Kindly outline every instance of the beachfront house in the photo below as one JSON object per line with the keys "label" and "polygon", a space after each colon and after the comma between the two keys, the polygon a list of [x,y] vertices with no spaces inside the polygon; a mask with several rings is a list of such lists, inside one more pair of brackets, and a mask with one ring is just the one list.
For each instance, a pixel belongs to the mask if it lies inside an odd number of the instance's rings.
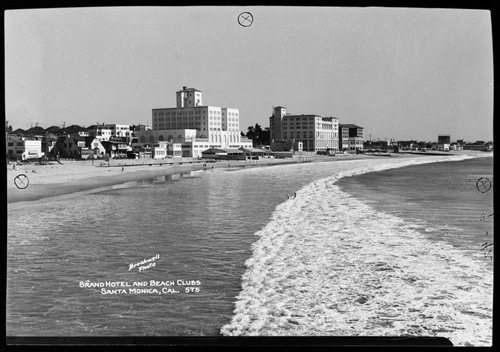
{"label": "beachfront house", "polygon": [[71,158],[81,158],[81,149],[85,144],[83,137],[72,136],[68,134],[68,135],[59,136],[55,144],[50,152],[54,157]]}
{"label": "beachfront house", "polygon": [[168,157],[169,155],[169,145],[170,143],[166,141],[158,141],[160,142],[154,144],[152,148],[152,152],[154,160],[155,159],[164,159]]}
{"label": "beachfront house", "polygon": [[125,142],[128,144],[130,144],[132,140],[132,136],[133,132],[130,128],[130,125],[120,124],[105,124],[104,123],[103,128],[110,131],[111,133],[109,140]]}
{"label": "beachfront house", "polygon": [[106,150],[101,142],[98,138],[89,136],[85,138],[85,144],[81,149],[81,158],[84,159],[92,158],[96,159],[98,158],[102,158],[105,156]]}
{"label": "beachfront house", "polygon": [[113,133],[109,126],[105,126],[104,124],[100,125],[92,125],[88,127],[87,128],[88,136],[94,137],[100,140],[101,141],[106,141],[110,140],[113,135]]}
{"label": "beachfront house", "polygon": [[127,142],[122,142],[116,141],[109,140],[105,141],[101,141],[101,142],[105,149],[107,155],[112,158],[127,158],[127,152],[132,150],[132,148],[128,146]]}
{"label": "beachfront house", "polygon": [[39,158],[43,156],[42,149],[42,140],[30,140],[25,137],[21,137],[14,135],[8,135],[6,138],[6,155],[7,159],[16,160],[25,160],[35,158]]}
{"label": "beachfront house", "polygon": [[55,145],[57,141],[57,136],[56,136],[52,134],[47,134],[42,138],[41,143],[42,141],[42,153],[45,155],[49,155],[52,149]]}

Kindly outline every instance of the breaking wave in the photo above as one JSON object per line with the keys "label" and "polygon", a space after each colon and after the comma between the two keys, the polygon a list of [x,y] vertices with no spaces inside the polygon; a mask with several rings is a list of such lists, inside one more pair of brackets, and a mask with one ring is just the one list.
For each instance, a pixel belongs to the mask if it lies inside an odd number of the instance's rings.
{"label": "breaking wave", "polygon": [[279,205],[268,224],[256,234],[260,238],[252,245],[253,255],[245,263],[247,269],[242,278],[242,289],[236,300],[232,321],[221,328],[222,335],[357,336],[442,336],[450,339],[454,345],[492,345],[492,271],[487,269],[478,255],[471,250],[459,250],[444,242],[431,241],[416,225],[395,216],[380,212],[342,191],[335,183],[340,178],[362,173],[431,162],[467,159],[466,155],[430,159],[390,161],[385,164],[340,171],[331,176],[314,182],[297,191],[296,196]]}

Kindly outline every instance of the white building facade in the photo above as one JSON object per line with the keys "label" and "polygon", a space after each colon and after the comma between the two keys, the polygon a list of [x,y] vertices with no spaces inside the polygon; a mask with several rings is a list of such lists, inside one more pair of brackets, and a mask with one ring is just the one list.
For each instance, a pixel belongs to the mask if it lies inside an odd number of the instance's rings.
{"label": "white building facade", "polygon": [[353,124],[342,124],[339,126],[340,136],[340,146],[341,150],[363,150],[363,127],[358,126]]}
{"label": "white building facade", "polygon": [[339,124],[338,118],[334,117],[322,117],[314,114],[302,115],[292,115],[287,113],[284,107],[278,106],[273,109],[273,115],[270,119],[271,150],[279,150],[279,145],[284,142],[288,146],[292,146],[295,150],[300,144],[303,151],[313,152],[330,150],[335,151],[339,150],[339,132],[338,128]]}
{"label": "white building facade", "polygon": [[26,160],[32,158],[39,158],[43,156],[41,140],[28,140],[23,137],[13,136],[6,136],[6,156],[8,159],[21,160]]}
{"label": "white building facade", "polygon": [[111,129],[110,128],[105,126],[106,125],[92,125],[87,128],[88,134],[88,136],[97,138],[100,141],[109,141],[112,137],[113,134]]}
{"label": "white building facade", "polygon": [[124,141],[130,141],[132,137],[132,132],[129,125],[121,124],[104,124],[103,127],[106,131],[110,130],[110,139],[114,139]]}
{"label": "white building facade", "polygon": [[137,132],[138,143],[155,143],[164,140],[175,143],[182,143],[183,157],[201,157],[201,152],[209,148],[228,148],[251,147],[251,141],[240,138],[239,109],[203,105],[202,92],[193,88],[184,87],[176,93],[176,107],[170,108],[158,108],[152,110],[152,130],[141,130]]}

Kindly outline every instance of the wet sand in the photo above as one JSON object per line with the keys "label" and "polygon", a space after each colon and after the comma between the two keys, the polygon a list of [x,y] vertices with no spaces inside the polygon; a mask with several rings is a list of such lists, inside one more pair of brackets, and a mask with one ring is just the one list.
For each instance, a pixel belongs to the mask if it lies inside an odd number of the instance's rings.
{"label": "wet sand", "polygon": [[[7,164],[7,203],[34,201],[52,197],[87,191],[98,188],[122,184],[128,182],[165,175],[170,175],[199,170],[207,169],[219,168],[259,167],[304,162],[336,162],[346,160],[373,158],[385,159],[385,157],[360,154],[339,154],[334,156],[303,155],[285,159],[263,158],[257,161],[224,161],[211,163],[201,160],[186,158],[174,160],[170,159],[156,160],[152,159],[140,160],[116,159],[109,162],[97,160],[93,162],[89,160],[83,161],[62,161],[62,165],[52,160],[48,165],[30,164],[17,165],[15,170],[12,164]],[[15,177],[23,173],[29,178],[29,185],[23,189],[18,188],[14,182]],[[408,154],[391,154],[392,157],[417,158],[422,156]]]}

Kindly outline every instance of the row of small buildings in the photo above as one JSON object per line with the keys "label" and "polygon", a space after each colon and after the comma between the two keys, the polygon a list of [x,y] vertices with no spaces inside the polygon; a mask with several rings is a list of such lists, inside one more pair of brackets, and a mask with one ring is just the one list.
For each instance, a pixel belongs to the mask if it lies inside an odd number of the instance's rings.
{"label": "row of small buildings", "polygon": [[51,156],[55,158],[61,157],[66,158],[86,159],[90,157],[97,158],[104,158],[105,156],[116,157],[126,157],[129,146],[125,141],[101,140],[96,137],[82,135],[66,135],[56,136],[52,135],[38,136],[32,136],[28,137],[9,134],[6,135],[6,153],[7,159],[16,160],[24,160],[36,158],[40,158],[43,156]]}
{"label": "row of small buildings", "polygon": [[378,140],[374,141],[368,140],[363,142],[365,151],[389,150],[396,151],[425,151],[429,150],[446,151],[460,151],[464,150],[487,151],[493,151],[493,142],[478,141],[472,142],[468,142],[463,139],[460,139],[452,143],[451,140],[450,135],[438,135],[438,142],[428,142],[412,140],[398,140],[400,141],[392,140],[389,141],[385,140]]}

